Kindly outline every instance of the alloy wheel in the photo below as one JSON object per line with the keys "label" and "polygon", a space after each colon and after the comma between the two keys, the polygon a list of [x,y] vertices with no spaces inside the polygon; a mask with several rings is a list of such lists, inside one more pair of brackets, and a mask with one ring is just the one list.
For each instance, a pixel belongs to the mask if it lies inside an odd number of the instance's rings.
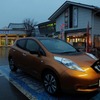
{"label": "alloy wheel", "polygon": [[54,75],[50,73],[46,74],[45,73],[44,80],[44,86],[47,92],[51,94],[55,94],[56,93],[58,89],[57,80],[55,76],[56,75]]}

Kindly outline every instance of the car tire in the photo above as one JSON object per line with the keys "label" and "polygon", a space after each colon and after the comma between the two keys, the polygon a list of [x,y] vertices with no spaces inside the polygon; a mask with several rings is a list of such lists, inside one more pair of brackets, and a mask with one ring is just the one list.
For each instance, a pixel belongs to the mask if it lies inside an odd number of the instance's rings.
{"label": "car tire", "polygon": [[51,71],[47,71],[43,73],[43,77],[42,78],[44,87],[47,92],[52,95],[57,95],[60,89],[60,88],[57,76]]}
{"label": "car tire", "polygon": [[11,70],[11,71],[15,72],[17,69],[17,67],[16,67],[13,59],[11,57],[9,60],[9,66]]}

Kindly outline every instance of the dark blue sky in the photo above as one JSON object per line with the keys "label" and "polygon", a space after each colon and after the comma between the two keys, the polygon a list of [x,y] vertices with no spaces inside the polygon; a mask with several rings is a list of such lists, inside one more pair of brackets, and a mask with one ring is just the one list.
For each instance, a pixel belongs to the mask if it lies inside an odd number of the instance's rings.
{"label": "dark blue sky", "polygon": [[[0,0],[0,29],[4,27],[9,25],[9,23],[22,23],[24,19],[28,18],[33,19],[34,19],[34,22],[40,23],[48,20],[48,19],[63,3],[67,0]],[[93,5],[99,6],[100,8],[100,1],[98,0],[71,0],[71,1],[83,3]]]}

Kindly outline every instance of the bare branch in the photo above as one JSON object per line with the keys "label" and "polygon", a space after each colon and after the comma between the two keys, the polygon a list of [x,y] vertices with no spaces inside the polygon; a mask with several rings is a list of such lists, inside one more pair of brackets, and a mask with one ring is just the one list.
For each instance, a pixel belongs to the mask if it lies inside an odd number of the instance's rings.
{"label": "bare branch", "polygon": [[35,30],[34,25],[35,25],[34,20],[35,19],[30,20],[32,19],[28,18],[23,21],[27,35],[28,36],[32,36],[33,31]]}

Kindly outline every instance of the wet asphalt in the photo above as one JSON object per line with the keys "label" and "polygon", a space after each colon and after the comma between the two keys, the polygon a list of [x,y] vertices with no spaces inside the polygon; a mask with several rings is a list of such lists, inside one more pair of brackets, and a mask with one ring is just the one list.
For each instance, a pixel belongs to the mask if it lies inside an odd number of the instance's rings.
{"label": "wet asphalt", "polygon": [[[30,100],[24,95],[15,87],[0,73],[0,100]],[[7,48],[3,47],[5,48],[0,48],[0,66],[7,65],[8,65],[8,54],[9,48]]]}
{"label": "wet asphalt", "polygon": [[[8,82],[10,81],[6,79],[4,75],[3,76],[1,72],[0,75],[0,100],[30,100],[22,93],[12,84],[10,83],[12,82]],[[77,95],[73,96],[75,95],[70,95],[66,96],[66,99],[62,99],[61,100],[94,100],[100,100],[100,92],[97,92],[88,94],[84,95],[86,94],[82,95],[79,94],[76,96]],[[0,48],[0,66],[4,66],[8,65],[8,54],[9,48],[8,48],[2,47],[4,48]],[[51,99],[41,99],[43,98],[39,99],[40,100],[53,100]],[[60,99],[55,99],[58,100]]]}

